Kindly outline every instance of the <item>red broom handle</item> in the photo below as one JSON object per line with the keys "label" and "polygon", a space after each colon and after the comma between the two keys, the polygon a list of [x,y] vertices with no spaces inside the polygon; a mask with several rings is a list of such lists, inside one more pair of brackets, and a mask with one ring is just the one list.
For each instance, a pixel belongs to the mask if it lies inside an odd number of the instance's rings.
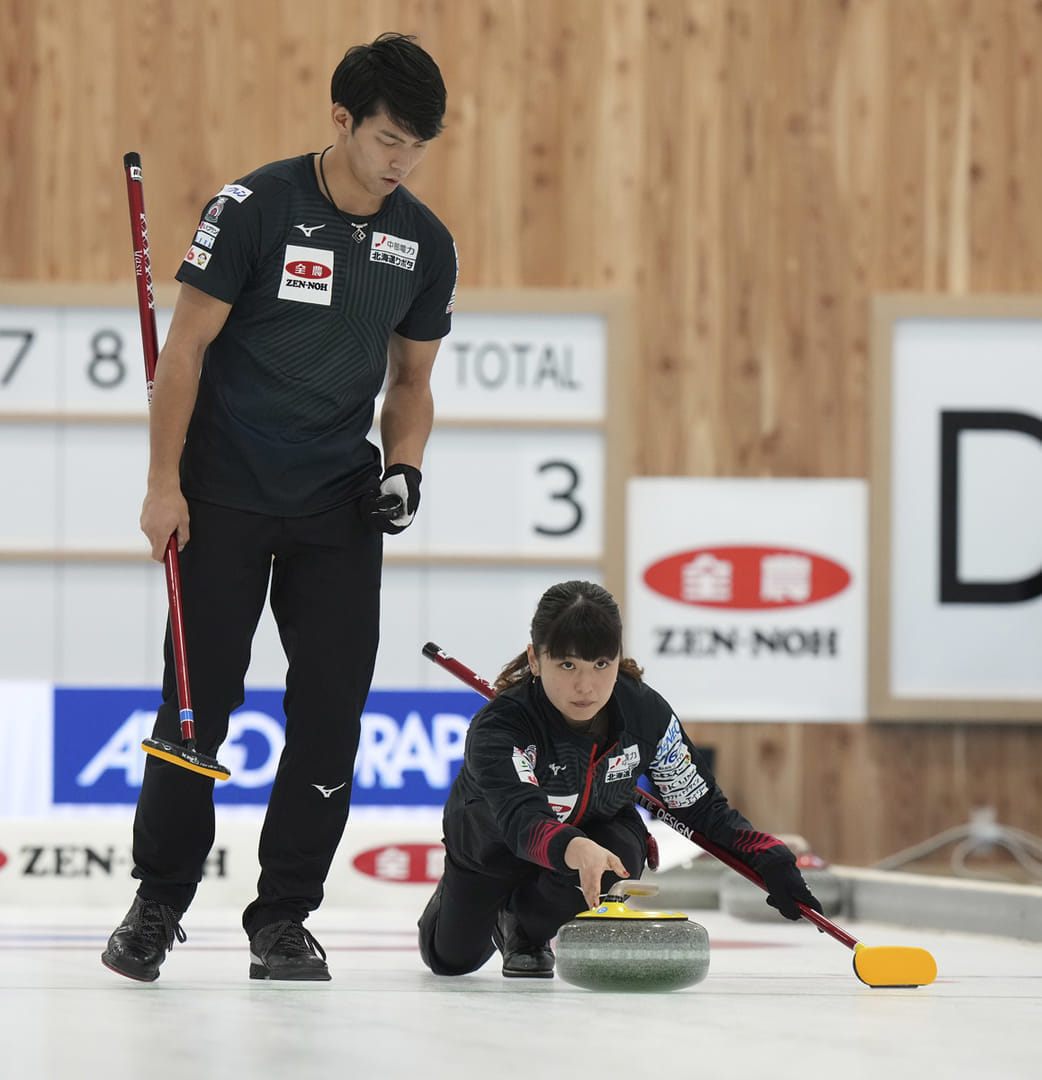
{"label": "red broom handle", "polygon": [[[140,155],[135,152],[124,154],[124,161],[134,253],[136,287],[145,367],[147,399],[150,407],[159,350],[144,198]],[[182,739],[192,749],[195,744],[194,717],[189,686],[181,588],[176,534],[169,538],[164,560],[179,704]]]}

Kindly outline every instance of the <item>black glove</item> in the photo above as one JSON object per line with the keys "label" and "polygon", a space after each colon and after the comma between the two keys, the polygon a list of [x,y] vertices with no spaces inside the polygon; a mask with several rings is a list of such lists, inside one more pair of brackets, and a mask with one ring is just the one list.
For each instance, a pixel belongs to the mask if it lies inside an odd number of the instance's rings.
{"label": "black glove", "polygon": [[797,903],[801,903],[823,915],[822,905],[810,891],[802,875],[793,861],[785,860],[773,863],[759,872],[768,892],[767,904],[775,908],[787,919],[798,921],[802,916]]}
{"label": "black glove", "polygon": [[420,501],[421,471],[408,464],[393,464],[385,470],[378,490],[364,497],[363,510],[383,532],[390,534],[400,533],[412,522]]}

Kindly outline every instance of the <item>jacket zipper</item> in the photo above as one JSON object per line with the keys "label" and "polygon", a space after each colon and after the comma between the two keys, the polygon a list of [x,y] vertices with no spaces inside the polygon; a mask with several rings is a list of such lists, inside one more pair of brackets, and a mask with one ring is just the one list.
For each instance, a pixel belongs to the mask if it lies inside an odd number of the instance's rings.
{"label": "jacket zipper", "polygon": [[[589,766],[587,772],[585,788],[582,801],[578,812],[571,824],[577,826],[581,820],[588,803],[592,784],[596,769],[597,761],[596,756],[596,744],[591,750]],[[606,749],[602,757],[606,756],[619,744],[617,742]]]}

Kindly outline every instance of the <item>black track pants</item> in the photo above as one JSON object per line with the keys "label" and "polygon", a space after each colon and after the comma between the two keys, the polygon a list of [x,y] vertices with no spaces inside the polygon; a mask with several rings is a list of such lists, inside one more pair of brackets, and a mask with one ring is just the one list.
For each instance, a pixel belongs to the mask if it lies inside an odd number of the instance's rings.
{"label": "black track pants", "polygon": [[[510,857],[498,860],[494,869],[483,872],[466,868],[452,856],[452,837],[446,836],[445,873],[418,923],[421,958],[436,975],[462,975],[480,968],[495,951],[490,939],[499,909],[509,906],[527,937],[534,942],[551,941],[560,927],[588,906],[579,887],[579,873],[550,870],[523,859]],[[634,809],[607,821],[580,825],[586,836],[617,855],[635,879],[644,871],[648,838],[642,821]],[[617,875],[609,873],[602,879],[602,892],[619,879]],[[447,834],[452,830],[452,820],[445,822]]]}
{"label": "black track pants", "polygon": [[[215,757],[227,733],[229,714],[242,703],[252,641],[270,583],[270,601],[288,661],[285,698],[286,737],[260,839],[258,896],[243,916],[247,933],[284,918],[302,919],[321,902],[325,878],[347,821],[361,716],[370,686],[378,641],[382,534],[360,516],[357,503],[305,518],[272,518],[191,502],[191,537],[180,558],[189,675],[199,751]],[[192,900],[214,838],[213,780],[149,755],[134,824],[134,876],[141,880],[139,894],[184,912]],[[162,704],[154,730],[156,737],[181,742],[175,670],[168,627]]]}

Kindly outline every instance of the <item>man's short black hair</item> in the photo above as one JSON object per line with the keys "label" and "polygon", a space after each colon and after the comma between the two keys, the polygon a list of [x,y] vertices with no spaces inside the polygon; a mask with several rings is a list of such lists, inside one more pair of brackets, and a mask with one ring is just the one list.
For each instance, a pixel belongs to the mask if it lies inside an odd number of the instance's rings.
{"label": "man's short black hair", "polygon": [[431,140],[441,132],[446,105],[446,91],[439,68],[431,56],[417,44],[414,36],[385,32],[369,44],[350,48],[333,73],[331,84],[332,102],[343,106],[351,113],[354,131],[365,119],[383,109],[394,123],[420,140]]}

